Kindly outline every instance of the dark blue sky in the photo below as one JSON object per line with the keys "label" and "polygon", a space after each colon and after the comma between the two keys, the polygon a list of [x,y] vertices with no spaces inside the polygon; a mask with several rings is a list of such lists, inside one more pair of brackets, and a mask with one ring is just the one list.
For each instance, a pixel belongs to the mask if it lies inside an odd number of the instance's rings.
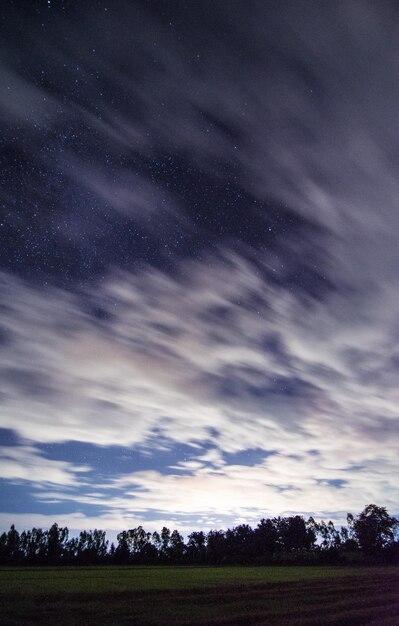
{"label": "dark blue sky", "polygon": [[183,531],[197,526],[211,528],[270,515],[296,513],[340,519],[373,501],[398,514],[398,337],[399,199],[397,134],[399,130],[399,12],[392,2],[156,1],[70,3],[53,0],[42,2],[8,2],[1,9],[0,161],[0,428],[1,526],[46,526],[56,520],[74,529],[98,527],[114,531],[145,522],[149,528],[172,523]]}

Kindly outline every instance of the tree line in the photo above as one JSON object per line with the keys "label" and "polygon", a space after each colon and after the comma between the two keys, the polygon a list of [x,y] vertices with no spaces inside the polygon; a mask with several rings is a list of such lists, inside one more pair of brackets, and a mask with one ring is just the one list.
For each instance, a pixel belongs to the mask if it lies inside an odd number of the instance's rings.
{"label": "tree line", "polygon": [[332,522],[316,522],[311,516],[308,520],[298,515],[261,520],[255,528],[243,523],[227,530],[195,531],[189,534],[186,541],[178,531],[163,527],[161,532],[146,532],[142,526],[120,532],[115,543],[109,543],[103,530],[83,531],[76,537],[70,537],[68,528],[59,526],[55,522],[47,531],[36,527],[19,533],[14,526],[0,535],[0,565],[27,565],[172,564],[196,564],[200,565],[298,563],[342,563],[363,560],[399,563],[398,520],[388,514],[387,509],[370,503],[358,516],[347,514],[347,525],[337,529]]}

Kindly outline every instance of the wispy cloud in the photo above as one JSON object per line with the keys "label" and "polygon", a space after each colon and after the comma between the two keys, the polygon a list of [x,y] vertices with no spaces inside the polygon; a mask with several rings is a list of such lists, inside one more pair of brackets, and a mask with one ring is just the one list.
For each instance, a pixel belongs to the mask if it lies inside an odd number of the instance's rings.
{"label": "wispy cloud", "polygon": [[[100,444],[135,445],[160,442],[213,443],[215,449],[226,452],[257,448],[279,452],[257,467],[204,471],[210,460],[200,452],[181,467],[188,475],[137,473],[129,479],[142,488],[127,505],[128,510],[160,509],[170,513],[182,506],[198,513],[202,506],[213,513],[228,506],[222,493],[239,493],[231,503],[230,514],[242,515],[246,506],[260,511],[266,497],[275,510],[296,508],[302,501],[327,510],[340,503],[382,498],[388,504],[395,501],[396,438],[392,437],[397,425],[397,390],[391,364],[396,357],[394,293],[388,288],[380,292],[380,301],[363,297],[349,301],[336,288],[322,301],[265,282],[260,258],[256,264],[231,252],[223,252],[211,261],[185,263],[185,277],[174,278],[150,268],[138,274],[115,273],[104,283],[77,296],[57,290],[34,288],[3,275],[3,292],[7,305],[2,314],[5,341],[2,352],[2,427],[15,429],[22,437],[38,442],[77,440]],[[345,489],[339,490],[329,480],[344,480]],[[351,471],[352,465],[363,466],[361,471]],[[210,502],[209,490],[218,495]]]}
{"label": "wispy cloud", "polygon": [[27,481],[41,486],[46,485],[56,485],[69,487],[74,486],[81,486],[85,482],[81,474],[90,471],[91,468],[87,466],[77,466],[69,462],[50,460],[43,455],[35,447],[26,445],[18,446],[2,446],[0,449],[0,475],[2,479],[10,481]]}
{"label": "wispy cloud", "polygon": [[[288,2],[284,10],[272,3],[252,2],[250,11],[236,3],[227,16],[222,5],[213,8],[207,21],[208,3],[197,3],[182,30],[178,22],[161,22],[150,12],[123,3],[97,16],[88,34],[85,10],[72,38],[60,37],[61,27],[45,39],[31,27],[29,38],[45,77],[24,75],[9,55],[4,61],[5,86],[0,103],[6,135],[22,147],[28,134],[35,137],[31,156],[40,166],[25,184],[39,206],[48,193],[40,168],[56,173],[59,207],[46,215],[45,239],[54,254],[64,255],[58,237],[83,259],[80,271],[100,260],[89,281],[76,280],[69,289],[25,281],[10,271],[0,276],[0,425],[17,433],[24,445],[3,451],[4,476],[9,479],[35,480],[79,487],[79,472],[73,464],[49,462],[34,446],[54,442],[86,442],[101,446],[172,447],[177,443],[194,445],[191,458],[178,458],[167,469],[115,475],[107,487],[112,495],[91,496],[84,485],[73,495],[79,503],[107,507],[106,525],[150,511],[217,517],[224,509],[235,519],[262,512],[342,510],[375,501],[397,508],[398,434],[398,388],[399,226],[396,134],[399,126],[397,7],[390,3],[351,2],[342,3]],[[228,237],[206,238],[178,258],[172,254],[162,272],[148,262],[148,250],[135,254],[141,240],[150,237],[160,267],[166,247],[183,234],[200,232],[194,218],[201,214],[201,183],[184,184],[194,171],[217,185],[234,186],[239,210],[214,193],[205,217],[235,226]],[[227,464],[222,454],[257,448],[271,454],[252,467]],[[264,231],[259,245],[246,240],[249,206]],[[123,251],[111,241],[116,229],[128,232]],[[200,15],[208,32],[205,44],[196,26]],[[77,57],[74,37],[85,42]],[[29,237],[43,234],[29,223]],[[64,83],[53,88],[62,67]],[[119,32],[119,41],[110,43],[110,32]],[[24,129],[14,140],[16,124]],[[99,494],[94,478],[89,489]],[[66,273],[62,262],[55,273]],[[117,486],[127,493],[115,495]]]}

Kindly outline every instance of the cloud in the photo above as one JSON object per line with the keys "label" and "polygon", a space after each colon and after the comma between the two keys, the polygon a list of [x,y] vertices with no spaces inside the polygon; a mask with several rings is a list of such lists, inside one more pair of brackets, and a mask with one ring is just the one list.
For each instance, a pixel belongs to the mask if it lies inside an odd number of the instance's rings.
{"label": "cloud", "polygon": [[42,129],[52,125],[56,117],[56,108],[57,102],[49,92],[36,86],[31,80],[23,77],[3,64],[1,66],[1,77],[0,104],[1,120],[13,125],[21,123],[32,129]]}
{"label": "cloud", "polygon": [[70,532],[70,536],[76,535],[83,529],[87,530],[96,528],[107,531],[107,539],[116,543],[117,532],[143,525],[147,531],[160,531],[164,525],[171,529],[176,528],[185,535],[191,532],[193,528],[201,527],[201,520],[208,524],[208,519],[205,515],[203,520],[199,519],[197,526],[174,517],[160,519],[156,517],[143,519],[143,517],[134,515],[130,516],[123,512],[115,512],[98,515],[88,515],[82,512],[64,513],[53,515],[42,513],[6,513],[0,513],[0,528],[8,530],[12,523],[20,531],[33,527],[47,529],[55,522],[61,527],[67,526]]}
{"label": "cloud", "polygon": [[[88,190],[104,210],[110,210],[121,216],[130,220],[140,227],[143,233],[149,232],[156,238],[165,236],[165,232],[177,227],[188,229],[189,221],[180,214],[177,201],[168,190],[156,185],[144,176],[137,172],[133,173],[128,169],[120,168],[117,174],[113,171],[112,175],[99,165],[95,168],[84,165],[75,158],[71,156],[64,170],[70,180]],[[69,235],[69,228],[65,228],[65,233]]]}
{"label": "cloud", "polygon": [[66,487],[70,487],[84,484],[84,480],[80,474],[90,471],[90,467],[86,466],[76,466],[69,462],[49,460],[34,447],[26,445],[19,446],[2,446],[0,449],[0,474],[3,480],[12,481],[26,481],[40,485],[58,485]]}
{"label": "cloud", "polygon": [[209,465],[194,453],[190,461],[182,462],[175,472],[163,473],[155,470],[137,471],[110,479],[102,484],[99,492],[93,492],[88,484],[83,491],[51,491],[44,489],[36,492],[35,498],[43,503],[56,502],[71,503],[79,508],[97,507],[99,515],[131,519],[135,517],[145,523],[156,519],[174,519],[178,524],[195,526],[195,520],[205,515],[206,528],[214,527],[215,521],[233,523],[243,519],[253,523],[266,516],[297,513],[307,516],[311,514],[317,517],[330,517],[342,523],[348,510],[360,510],[366,502],[377,501],[383,493],[387,506],[394,505],[398,494],[394,478],[397,465],[394,459],[381,463],[373,461],[361,472],[357,466],[346,467],[331,454],[308,452],[297,455],[280,453],[269,456],[255,465],[227,464],[216,468]]}
{"label": "cloud", "polygon": [[[1,397],[0,424],[33,443],[77,441],[100,445],[161,446],[188,443],[204,447],[194,458],[179,460],[165,472],[144,472],[115,478],[115,484],[131,491],[132,501],[116,496],[107,504],[122,514],[155,508],[170,516],[174,507],[187,515],[205,511],[215,517],[223,506],[232,516],[245,517],[245,511],[260,512],[267,502],[271,511],[341,510],[374,501],[397,507],[397,491],[392,479],[398,472],[398,306],[399,229],[396,132],[399,124],[397,72],[397,16],[393,4],[292,2],[284,10],[255,1],[244,23],[238,3],[227,22],[223,6],[212,9],[205,46],[196,35],[198,11],[205,14],[207,5],[194,7],[185,44],[178,24],[164,24],[135,8],[99,16],[77,67],[74,41],[57,37],[37,48],[39,56],[50,51],[56,67],[65,66],[65,82],[86,79],[85,86],[71,95],[61,120],[50,115],[62,99],[43,105],[45,91],[13,69],[6,70],[15,91],[1,100],[7,126],[23,119],[32,130],[37,123],[72,128],[68,151],[59,146],[57,168],[72,190],[60,204],[57,220],[72,215],[75,226],[89,214],[87,233],[97,230],[100,212],[96,204],[112,208],[111,230],[128,216],[146,232],[146,220],[173,239],[176,223],[195,230],[191,209],[202,199],[199,191],[193,199],[182,184],[191,171],[206,173],[214,184],[227,166],[227,183],[258,206],[266,225],[261,247],[245,245],[246,206],[240,220],[244,234],[194,249],[163,272],[132,256],[129,271],[121,271],[123,253],[108,258],[105,245],[102,277],[69,290],[29,283],[6,271],[0,276]],[[253,468],[223,464],[223,453],[256,448],[275,453]],[[216,195],[213,213],[234,221]],[[74,129],[93,139],[82,154]],[[108,47],[110,19],[119,35],[117,45]],[[267,225],[273,203],[276,235],[269,238]],[[74,194],[78,187],[90,196],[81,208]],[[171,154],[180,166],[161,175]],[[130,10],[137,17],[133,48]],[[79,240],[81,229],[67,226],[71,237]],[[25,110],[24,94],[36,112]]]}
{"label": "cloud", "polygon": [[[363,474],[343,467],[329,455],[313,455],[308,453],[292,455],[282,453],[271,456],[255,466],[227,465],[219,469],[205,467],[192,469],[192,473],[183,475],[173,474],[165,475],[155,471],[138,472],[115,479],[115,487],[124,488],[127,497],[123,505],[131,510],[142,511],[149,509],[161,511],[165,514],[194,515],[204,511],[211,516],[219,516],[223,513],[233,519],[249,517],[254,519],[278,513],[287,514],[294,511],[308,515],[312,512],[318,516],[323,516],[326,511],[343,511],[347,507],[362,508],[364,501],[375,501],[383,493],[390,503],[395,502],[398,494],[393,475],[389,475],[388,465],[392,471],[396,465],[394,461],[379,469],[376,463]],[[367,474],[367,486],[363,485]],[[334,483],[343,486],[337,488]]]}
{"label": "cloud", "polygon": [[[2,278],[3,310],[1,320],[7,340],[2,352],[3,381],[1,427],[14,429],[21,437],[38,443],[76,441],[120,446],[194,444],[228,452],[256,448],[276,452],[256,467],[215,465],[208,453],[199,451],[197,456],[178,463],[183,475],[173,471],[134,473],[129,479],[117,478],[115,483],[127,491],[116,498],[88,498],[85,503],[143,513],[148,510],[216,515],[224,509],[241,518],[247,510],[260,512],[268,501],[271,510],[328,510],[381,499],[388,505],[396,499],[392,478],[397,470],[397,443],[393,435],[397,426],[397,387],[390,367],[396,354],[396,295],[387,284],[376,301],[372,290],[350,299],[337,288],[320,300],[267,281],[268,255],[254,263],[250,258],[224,249],[217,254],[202,261],[185,262],[174,277],[151,268],[132,274],[117,272],[95,288],[89,286],[78,295],[53,288],[32,287],[5,274]],[[336,480],[342,481],[342,490],[333,485]]]}
{"label": "cloud", "polygon": [[[81,244],[84,238],[92,254],[97,254],[95,242],[104,224],[104,212],[111,211],[115,218],[126,217],[153,233],[160,217],[163,228],[172,229],[178,224],[189,230],[191,212],[201,201],[200,194],[187,192],[182,181],[192,172],[207,172],[213,184],[220,180],[235,184],[242,194],[250,194],[267,222],[270,204],[279,206],[282,221],[290,215],[313,225],[326,238],[319,242],[327,256],[312,253],[322,275],[332,244],[341,250],[333,257],[348,289],[360,280],[373,284],[382,277],[394,277],[398,256],[395,233],[398,226],[396,203],[398,193],[395,133],[399,120],[397,109],[398,88],[392,78],[397,73],[396,9],[393,3],[350,2],[341,5],[288,2],[282,12],[272,5],[253,1],[250,14],[238,5],[233,12],[203,4],[187,13],[183,21],[162,22],[151,12],[124,2],[108,12],[98,12],[93,23],[93,13],[82,7],[72,36],[68,21],[62,21],[43,38],[43,27],[32,22],[27,28],[28,59],[34,47],[36,65],[44,69],[22,75],[9,53],[5,85],[14,80],[22,97],[6,105],[7,116],[28,103],[35,109],[47,96],[51,85],[53,115],[47,120],[54,133],[44,133],[32,143],[33,156],[57,180],[63,181],[57,200],[56,226],[62,229],[66,222],[71,243]],[[40,177],[29,177],[30,197],[47,198],[47,191]],[[5,130],[15,144],[21,138],[26,153],[26,136],[15,138],[15,125],[10,123]],[[112,33],[118,33],[118,45],[104,45]],[[21,112],[36,133],[36,120]],[[108,235],[117,230],[112,220],[106,224]],[[296,255],[304,254],[303,245],[296,242]],[[224,212],[216,199],[214,212]],[[119,264],[114,257],[106,261]]]}

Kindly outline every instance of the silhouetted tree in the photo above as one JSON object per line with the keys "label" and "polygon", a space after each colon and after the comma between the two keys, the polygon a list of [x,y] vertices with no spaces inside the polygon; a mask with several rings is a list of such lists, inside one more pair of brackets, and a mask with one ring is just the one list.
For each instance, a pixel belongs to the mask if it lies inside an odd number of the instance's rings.
{"label": "silhouetted tree", "polygon": [[75,557],[79,563],[86,564],[96,564],[102,562],[105,558],[107,554],[108,542],[105,538],[105,531],[95,529],[94,531],[83,531],[80,533],[78,541],[69,542],[72,548],[73,546],[75,553]]}
{"label": "silhouetted tree", "polygon": [[17,564],[22,560],[23,556],[21,548],[20,535],[18,531],[16,530],[14,525],[11,525],[10,529],[7,533],[3,533],[0,539],[0,552],[2,560],[1,562],[5,564]]}
{"label": "silhouetted tree", "polygon": [[313,546],[316,539],[315,531],[311,522],[306,523],[302,516],[297,515],[290,517],[279,517],[272,520],[275,526],[277,533],[277,545],[279,551],[289,553],[295,551],[309,551]]}
{"label": "silhouetted tree", "polygon": [[374,504],[369,504],[355,519],[352,514],[348,514],[348,523],[353,532],[353,536],[358,543],[363,552],[368,555],[375,555],[381,552],[383,548],[394,542],[396,529],[398,528],[399,522],[396,518],[389,515],[385,507],[380,507]]}
{"label": "silhouetted tree", "polygon": [[157,551],[158,556],[160,555],[162,547],[162,542],[160,534],[156,531],[154,531],[151,538],[152,544],[155,548]]}
{"label": "silhouetted tree", "polygon": [[216,564],[220,564],[225,561],[227,557],[226,550],[226,541],[225,532],[221,530],[210,530],[207,535],[207,561]]}
{"label": "silhouetted tree", "polygon": [[181,561],[185,553],[185,546],[182,535],[176,530],[173,530],[170,536],[169,553],[169,559],[175,562]]}
{"label": "silhouetted tree", "polygon": [[128,530],[128,537],[129,551],[131,556],[135,557],[135,560],[139,560],[145,553],[146,546],[150,543],[151,533],[147,533],[141,525],[136,528]]}
{"label": "silhouetted tree", "polygon": [[117,535],[118,544],[114,551],[114,557],[115,562],[122,563],[136,562],[137,563],[152,562],[156,560],[158,556],[158,549],[151,541],[154,536],[150,533],[145,531],[143,527],[139,525],[139,527],[125,531],[123,531]]}
{"label": "silhouetted tree", "polygon": [[21,534],[20,539],[21,549],[28,564],[40,564],[46,558],[47,546],[47,537],[46,532],[41,529],[33,528],[32,530],[24,531]]}
{"label": "silhouetted tree", "polygon": [[112,542],[110,545],[110,547],[108,557],[109,562],[113,563],[115,560],[115,555],[116,551],[115,544]]}
{"label": "silhouetted tree", "polygon": [[278,539],[278,534],[276,528],[271,519],[262,519],[255,530],[255,542],[258,560],[262,562],[270,562],[273,556],[276,551]]}
{"label": "silhouetted tree", "polygon": [[195,563],[204,563],[206,556],[206,534],[202,531],[195,531],[188,535],[187,552],[188,558]]}
{"label": "silhouetted tree", "polygon": [[332,521],[326,523],[322,519],[321,522],[315,525],[315,532],[319,535],[321,539],[320,546],[322,550],[327,550],[338,549],[341,544],[341,537],[340,532],[336,530],[334,525]]}
{"label": "silhouetted tree", "polygon": [[128,531],[123,531],[117,534],[117,546],[115,550],[115,562],[123,564],[129,562],[130,554],[128,539]]}
{"label": "silhouetted tree", "polygon": [[145,531],[142,526],[120,532],[117,536],[117,545],[111,544],[109,551],[105,533],[101,530],[80,531],[79,536],[68,539],[69,531],[55,523],[46,531],[35,528],[18,533],[14,525],[0,536],[0,565],[68,564],[133,563],[148,564],[157,562],[172,563],[222,564],[226,563],[315,562],[323,563],[348,562],[362,558],[362,553],[387,563],[399,562],[399,543],[395,538],[399,523],[397,519],[389,515],[386,508],[371,504],[355,517],[351,514],[347,515],[348,526],[337,530],[332,522],[316,521],[312,518],[306,520],[300,515],[261,520],[255,529],[245,523],[226,530],[211,530],[207,535],[202,531],[194,531],[188,536],[187,545],[178,531],[163,527],[161,533]]}
{"label": "silhouetted tree", "polygon": [[170,558],[169,557],[169,551],[171,534],[170,530],[166,527],[163,527],[161,531],[160,540],[161,538],[161,543],[160,554],[161,558],[166,559]]}
{"label": "silhouetted tree", "polygon": [[60,563],[64,555],[67,551],[67,546],[69,531],[67,527],[59,527],[57,523],[54,523],[46,533],[47,542],[46,561],[51,564],[56,564]]}
{"label": "silhouetted tree", "polygon": [[238,526],[227,530],[225,535],[227,555],[228,560],[233,563],[244,563],[250,561],[253,557],[255,548],[254,533],[251,527],[245,523]]}

